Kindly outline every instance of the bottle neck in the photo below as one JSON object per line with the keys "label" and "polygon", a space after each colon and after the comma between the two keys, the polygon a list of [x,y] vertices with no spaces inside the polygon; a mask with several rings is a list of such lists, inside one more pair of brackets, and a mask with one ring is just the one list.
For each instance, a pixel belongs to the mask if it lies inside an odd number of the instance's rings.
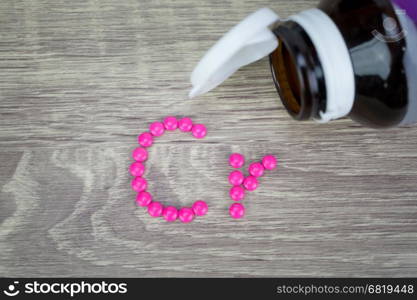
{"label": "bottle neck", "polygon": [[279,41],[279,47],[270,56],[271,67],[274,80],[282,101],[289,112],[295,119],[300,120],[315,119],[320,122],[325,122],[343,117],[349,114],[353,105],[355,89],[353,67],[346,44],[340,32],[334,23],[325,13],[318,9],[312,9],[300,13],[281,23],[275,28],[274,33]]}
{"label": "bottle neck", "polygon": [[326,110],[326,94],[325,81],[322,66],[314,46],[311,40],[303,28],[294,21],[287,21],[282,23],[273,31],[279,41],[279,46],[270,56],[271,69],[275,85],[283,103],[290,115],[297,120],[306,120],[319,118],[320,112]]}

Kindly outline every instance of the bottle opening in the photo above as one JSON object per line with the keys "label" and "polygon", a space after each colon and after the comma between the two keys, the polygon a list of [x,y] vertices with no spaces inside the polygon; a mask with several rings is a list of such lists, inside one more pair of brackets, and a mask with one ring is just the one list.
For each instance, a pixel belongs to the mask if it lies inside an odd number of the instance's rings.
{"label": "bottle opening", "polygon": [[286,21],[278,26],[274,31],[279,42],[279,46],[270,56],[271,69],[274,82],[282,102],[291,116],[297,120],[307,120],[315,118],[319,118],[319,112],[326,110],[326,90],[323,72],[321,64],[314,46],[304,29],[296,23],[292,21]]}
{"label": "bottle opening", "polygon": [[353,105],[355,90],[355,81],[352,63],[346,43],[338,28],[330,17],[319,9],[310,9],[293,16],[286,21],[279,24],[273,31],[281,45],[270,55],[270,59],[273,78],[284,105],[292,116],[297,120],[303,120],[314,119],[320,122],[326,122],[343,117],[349,114]]}
{"label": "bottle opening", "polygon": [[300,80],[297,73],[297,67],[294,59],[291,55],[286,45],[281,41],[279,45],[278,49],[271,54],[271,64],[273,75],[274,80],[276,80],[276,85],[282,98],[282,102],[290,113],[294,116],[299,115],[301,108],[301,85]]}

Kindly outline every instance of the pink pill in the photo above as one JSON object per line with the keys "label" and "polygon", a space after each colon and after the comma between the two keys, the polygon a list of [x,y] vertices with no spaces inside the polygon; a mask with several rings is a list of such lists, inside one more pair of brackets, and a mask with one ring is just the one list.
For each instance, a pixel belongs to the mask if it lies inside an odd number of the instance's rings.
{"label": "pink pill", "polygon": [[203,216],[207,214],[208,210],[208,206],[206,202],[201,200],[198,200],[193,204],[192,209],[195,215],[199,216]]}
{"label": "pink pill", "polygon": [[277,164],[277,159],[272,155],[268,155],[263,158],[262,163],[265,169],[270,170],[272,170],[276,168]]}
{"label": "pink pill", "polygon": [[245,207],[240,203],[235,203],[230,206],[229,211],[230,216],[235,219],[239,219],[243,217],[245,214]]}
{"label": "pink pill", "polygon": [[136,197],[136,203],[138,206],[145,207],[149,205],[152,201],[152,195],[149,193],[145,191],[141,191],[143,192],[139,192]]}
{"label": "pink pill", "polygon": [[163,211],[163,205],[161,203],[157,202],[153,202],[148,205],[148,214],[152,217],[156,218],[161,216]]}
{"label": "pink pill", "polygon": [[163,122],[166,130],[171,131],[176,130],[178,127],[178,122],[176,118],[172,116],[168,116],[170,117],[166,117]]}
{"label": "pink pill", "polygon": [[145,178],[141,177],[135,177],[131,183],[132,189],[136,191],[137,192],[141,192],[146,190],[147,188],[147,182]]}
{"label": "pink pill", "polygon": [[206,125],[200,124],[195,124],[192,128],[192,133],[195,138],[200,139],[204,138],[207,134],[207,130],[205,126]]}
{"label": "pink pill", "polygon": [[179,219],[184,223],[189,223],[193,221],[195,215],[192,209],[187,207],[186,207],[179,209]]}
{"label": "pink pill", "polygon": [[172,206],[168,206],[163,209],[162,215],[164,219],[168,222],[174,222],[178,217],[178,212],[177,208],[176,208]]}
{"label": "pink pill", "polygon": [[251,191],[255,191],[258,187],[259,184],[257,178],[253,176],[249,176],[247,177],[246,177],[243,184],[246,189],[246,190]]}
{"label": "pink pill", "polygon": [[255,177],[261,177],[264,173],[264,166],[260,163],[256,162],[251,164],[250,165],[248,170],[251,175]]}
{"label": "pink pill", "polygon": [[229,164],[234,168],[240,168],[244,165],[245,161],[245,159],[243,155],[238,153],[234,153],[230,155],[229,160]]}
{"label": "pink pill", "polygon": [[231,188],[229,194],[231,199],[235,201],[240,201],[244,199],[245,195],[245,189],[240,186],[235,186]]}
{"label": "pink pill", "polygon": [[236,170],[236,171],[231,172],[228,178],[229,182],[234,186],[237,186],[242,184],[245,178],[243,173],[239,171]]}
{"label": "pink pill", "polygon": [[148,153],[146,149],[144,148],[138,147],[133,151],[132,155],[134,159],[135,160],[139,162],[143,162],[147,160],[148,157]]}
{"label": "pink pill", "polygon": [[144,174],[145,170],[145,166],[141,163],[139,162],[135,162],[130,165],[129,170],[131,175],[136,177],[140,177]]}
{"label": "pink pill", "polygon": [[149,147],[152,146],[153,142],[153,138],[151,134],[152,133],[147,132],[143,132],[145,133],[140,134],[138,138],[138,142],[141,146],[145,147]]}
{"label": "pink pill", "polygon": [[178,126],[181,131],[184,132],[188,132],[192,130],[193,124],[192,120],[189,118],[183,118],[178,122]]}
{"label": "pink pill", "polygon": [[162,136],[164,134],[165,130],[164,124],[160,122],[155,122],[150,125],[149,130],[152,135],[156,137]]}

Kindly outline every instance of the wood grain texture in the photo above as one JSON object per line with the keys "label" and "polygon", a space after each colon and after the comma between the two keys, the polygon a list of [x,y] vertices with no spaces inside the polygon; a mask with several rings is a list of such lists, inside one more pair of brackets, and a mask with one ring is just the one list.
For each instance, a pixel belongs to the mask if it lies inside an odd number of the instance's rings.
{"label": "wood grain texture", "polygon": [[[377,131],[343,120],[324,125],[292,121],[279,102],[271,80],[266,59],[242,69],[215,91],[194,100],[187,100],[190,72],[204,52],[229,28],[249,13],[262,6],[268,6],[285,16],[317,4],[313,0],[223,1],[166,0],[154,1],[71,0],[1,0],[0,9],[0,276],[321,276],[417,276],[417,129],[412,128]],[[147,173],[151,193],[165,204],[188,205],[198,199],[208,200],[211,213],[189,225],[171,224],[149,218],[143,210],[135,207],[127,170],[138,133],[146,129],[149,123],[167,115],[188,116],[208,125],[209,136],[198,142],[186,134],[170,133],[159,139],[151,150]],[[261,181],[261,188],[246,198],[247,217],[239,223],[228,218],[227,156],[233,151],[241,151],[250,160],[255,160],[268,153],[276,154],[280,160],[279,171],[268,173]]]}

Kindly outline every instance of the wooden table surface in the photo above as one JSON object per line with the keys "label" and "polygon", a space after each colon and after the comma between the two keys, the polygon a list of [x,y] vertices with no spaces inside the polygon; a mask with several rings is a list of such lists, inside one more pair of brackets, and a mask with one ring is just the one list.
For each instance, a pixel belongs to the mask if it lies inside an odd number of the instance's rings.
{"label": "wooden table surface", "polygon": [[[284,110],[274,89],[266,59],[245,67],[213,92],[193,100],[187,99],[190,72],[203,54],[225,31],[251,12],[263,6],[272,8],[284,17],[317,4],[314,0],[224,1],[164,0],[158,1],[32,0],[2,0],[0,7],[0,276],[178,276],[182,277],[223,276],[417,276],[417,127],[380,131],[364,128],[347,119],[323,125],[293,121]],[[151,149],[146,173],[153,196],[165,204],[188,205],[199,199],[205,199],[210,205],[210,213],[187,225],[150,218],[142,208],[135,207],[128,169],[138,133],[147,129],[148,123],[168,115],[188,116],[208,126],[209,134],[204,140],[195,140],[188,134],[170,133],[159,139]],[[270,153],[279,156],[279,169],[264,176],[259,190],[249,194],[245,201],[248,216],[237,222],[228,217],[228,155],[235,151],[241,152],[251,161]]]}

